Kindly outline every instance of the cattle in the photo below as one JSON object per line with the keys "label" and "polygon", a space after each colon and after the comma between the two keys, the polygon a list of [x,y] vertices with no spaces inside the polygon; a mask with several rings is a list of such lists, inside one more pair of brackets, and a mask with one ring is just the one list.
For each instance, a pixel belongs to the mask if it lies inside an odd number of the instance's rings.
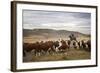
{"label": "cattle", "polygon": [[26,52],[30,52],[31,51],[33,46],[32,47],[32,43],[24,43],[23,46],[23,50],[28,51]]}
{"label": "cattle", "polygon": [[41,50],[40,48],[39,50],[40,46],[39,42],[35,42],[37,43],[24,43],[23,46],[23,53],[24,57],[26,54],[25,53],[27,52],[32,52],[30,51],[34,50],[34,54],[36,54],[42,51]]}
{"label": "cattle", "polygon": [[26,56],[26,52],[28,52],[32,51],[33,47],[32,49],[32,44],[30,43],[24,43],[23,46],[23,56]]}
{"label": "cattle", "polygon": [[80,49],[81,49],[81,42],[79,41],[77,42]]}
{"label": "cattle", "polygon": [[91,40],[89,40],[86,42],[87,46],[87,51],[91,51]]}
{"label": "cattle", "polygon": [[67,43],[70,49],[70,47],[71,41],[69,40],[67,40]]}
{"label": "cattle", "polygon": [[76,50],[77,48],[77,44],[76,46],[77,42],[73,41],[73,46]]}
{"label": "cattle", "polygon": [[54,51],[53,44],[53,42],[51,41],[47,41],[44,43],[40,44],[40,50],[41,48],[43,52],[46,53],[52,51]]}
{"label": "cattle", "polygon": [[56,52],[58,51],[58,47],[60,46],[59,41],[54,41],[53,43],[53,47]]}
{"label": "cattle", "polygon": [[54,49],[55,48],[59,47],[59,42],[57,41],[55,41],[53,45],[54,45]]}
{"label": "cattle", "polygon": [[34,54],[35,56],[39,55],[37,56],[41,55],[50,54],[58,52],[67,51],[71,48],[73,48],[77,49],[79,47],[80,50],[81,48],[85,50],[91,51],[91,41],[89,40],[85,42],[84,40],[80,41],[78,41],[72,40],[74,41],[68,40],[54,41],[50,40],[52,41],[44,41],[46,42],[42,41],[33,43],[23,43],[23,56],[26,56],[26,53],[29,52],[30,54],[30,52]]}
{"label": "cattle", "polygon": [[81,41],[82,44],[81,45],[82,49],[85,49],[86,48],[86,44],[84,40]]}
{"label": "cattle", "polygon": [[82,49],[87,50],[85,51],[89,51],[91,49],[90,44],[92,42],[88,41],[83,41],[82,39],[81,43],[83,43],[81,45]]}
{"label": "cattle", "polygon": [[66,51],[69,47],[66,43],[66,41],[62,40],[61,43],[61,45],[58,49],[61,51]]}

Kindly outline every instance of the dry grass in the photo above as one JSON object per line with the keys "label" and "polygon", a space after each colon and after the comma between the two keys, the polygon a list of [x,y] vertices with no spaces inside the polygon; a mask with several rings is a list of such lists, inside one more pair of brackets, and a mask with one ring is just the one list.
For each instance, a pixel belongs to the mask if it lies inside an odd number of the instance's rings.
{"label": "dry grass", "polygon": [[[52,54],[48,54],[39,56],[33,56],[35,55],[29,56],[31,58],[26,58],[24,59],[23,57],[23,62],[34,62],[47,61],[54,61],[67,60],[77,60],[90,59],[91,57],[91,52],[88,52],[84,50],[74,49],[70,49],[69,51],[65,52],[56,53]],[[42,39],[39,38],[41,37],[38,37],[34,36],[36,37],[31,36],[29,37],[24,37],[24,38],[23,42],[32,43],[33,42],[40,41],[44,40],[43,41],[53,40],[51,41],[56,40],[60,39],[58,38],[54,39],[56,38],[50,38],[46,39],[42,37]],[[88,40],[91,38],[89,37],[81,37],[76,39],[79,41],[82,40]],[[69,38],[62,38],[66,40]],[[29,59],[31,60],[28,60]]]}
{"label": "dry grass", "polygon": [[[84,50],[82,50],[70,49],[69,51],[56,53],[52,54],[48,54],[40,56],[35,56],[33,55],[31,60],[26,62],[35,62],[48,61],[54,61],[67,60],[80,60],[87,59],[91,59],[91,55],[90,52],[88,52]],[[25,62],[25,61],[24,60],[24,62]]]}
{"label": "dry grass", "polygon": [[[47,41],[51,40],[54,41],[58,41],[59,39],[68,40],[70,38],[65,37],[67,38],[45,38],[41,36],[27,36],[29,37],[24,37],[23,42],[26,43],[33,43],[39,41]],[[82,36],[84,37],[78,37],[77,40],[79,41],[83,40],[86,41],[90,39],[90,37],[86,37]]]}

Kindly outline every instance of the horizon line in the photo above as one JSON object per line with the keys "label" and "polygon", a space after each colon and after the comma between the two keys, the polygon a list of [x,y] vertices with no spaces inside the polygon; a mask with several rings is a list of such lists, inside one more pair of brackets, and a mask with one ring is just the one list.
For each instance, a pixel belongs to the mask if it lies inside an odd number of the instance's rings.
{"label": "horizon line", "polygon": [[[77,31],[73,31],[62,29],[52,29],[52,28],[49,30],[54,30],[58,31],[59,30],[63,30],[73,32],[77,32],[82,34],[91,35],[91,33],[87,34],[88,33],[84,33]],[[43,28],[34,28],[32,29],[22,28],[28,30],[40,29],[45,29]],[[45,28],[48,29],[50,28]]]}

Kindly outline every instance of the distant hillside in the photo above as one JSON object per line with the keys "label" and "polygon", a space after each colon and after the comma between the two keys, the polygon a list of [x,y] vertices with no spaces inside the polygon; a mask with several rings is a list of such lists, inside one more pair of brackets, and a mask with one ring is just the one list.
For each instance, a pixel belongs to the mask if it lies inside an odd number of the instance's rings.
{"label": "distant hillside", "polygon": [[76,37],[87,36],[87,37],[91,35],[89,35],[83,34],[79,32],[71,31],[64,30],[60,30],[46,29],[32,29],[34,30],[27,29],[23,29],[23,35],[24,37],[31,36],[38,36],[51,37],[56,37],[54,38],[58,37],[56,38],[63,37],[67,37],[71,34],[74,34]]}

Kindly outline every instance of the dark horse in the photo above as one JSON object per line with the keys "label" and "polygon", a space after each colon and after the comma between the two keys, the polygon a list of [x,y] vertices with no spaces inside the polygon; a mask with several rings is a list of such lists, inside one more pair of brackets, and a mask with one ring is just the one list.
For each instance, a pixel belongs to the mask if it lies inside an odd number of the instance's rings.
{"label": "dark horse", "polygon": [[70,39],[70,43],[69,46],[72,47],[70,45],[71,43],[75,49],[76,47],[77,49],[76,43],[78,42],[75,36],[73,35],[75,34],[71,34],[69,37]]}
{"label": "dark horse", "polygon": [[70,40],[70,41],[74,41],[72,40],[77,41],[76,36],[75,38],[74,34],[72,34],[69,36]]}

